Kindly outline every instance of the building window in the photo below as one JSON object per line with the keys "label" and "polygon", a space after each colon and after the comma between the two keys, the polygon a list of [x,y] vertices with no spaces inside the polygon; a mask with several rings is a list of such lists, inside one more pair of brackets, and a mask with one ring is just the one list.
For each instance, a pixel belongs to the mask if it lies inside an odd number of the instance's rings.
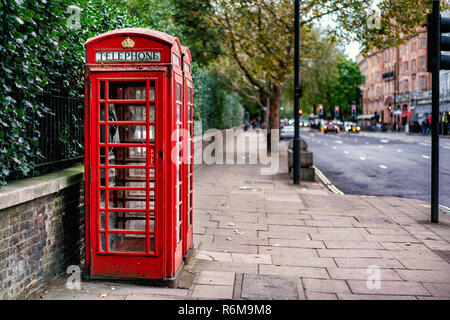
{"label": "building window", "polygon": [[422,81],[421,86],[422,90],[425,90],[426,88],[426,77],[424,76],[420,77],[422,78]]}
{"label": "building window", "polygon": [[409,82],[407,78],[405,81],[405,92],[408,93],[409,91]]}
{"label": "building window", "polygon": [[404,70],[405,72],[409,72],[409,66],[408,62],[405,62],[404,66]]}
{"label": "building window", "polygon": [[422,38],[421,41],[422,39],[422,48],[426,48],[426,38]]}
{"label": "building window", "polygon": [[409,46],[410,45],[406,44],[405,49],[405,53],[406,55],[409,54]]}
{"label": "building window", "polygon": [[422,56],[421,61],[422,68],[426,68],[426,66],[425,57],[423,57]]}

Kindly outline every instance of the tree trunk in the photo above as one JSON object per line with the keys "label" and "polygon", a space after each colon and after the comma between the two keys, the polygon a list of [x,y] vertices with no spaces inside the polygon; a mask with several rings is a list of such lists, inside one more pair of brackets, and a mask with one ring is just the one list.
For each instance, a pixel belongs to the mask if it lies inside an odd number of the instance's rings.
{"label": "tree trunk", "polygon": [[282,95],[282,89],[281,85],[273,85],[272,90],[272,94],[270,98],[270,108],[271,112],[270,123],[270,129],[279,129],[280,127],[280,111]]}
{"label": "tree trunk", "polygon": [[267,132],[267,150],[270,154],[271,148],[271,129],[280,129],[280,111],[282,92],[282,87],[278,85],[272,85],[271,91],[270,102],[270,111],[269,126]]}

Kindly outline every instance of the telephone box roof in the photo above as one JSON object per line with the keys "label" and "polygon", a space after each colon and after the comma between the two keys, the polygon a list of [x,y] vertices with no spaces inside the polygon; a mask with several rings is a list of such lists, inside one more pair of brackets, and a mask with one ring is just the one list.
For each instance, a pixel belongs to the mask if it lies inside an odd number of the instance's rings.
{"label": "telephone box roof", "polygon": [[179,42],[178,38],[175,37],[160,31],[144,28],[123,28],[125,29],[120,29],[109,31],[88,39],[85,43],[86,46],[95,43],[104,39],[116,36],[142,36],[154,39],[154,40],[166,43],[167,44],[172,45],[176,42],[180,43]]}

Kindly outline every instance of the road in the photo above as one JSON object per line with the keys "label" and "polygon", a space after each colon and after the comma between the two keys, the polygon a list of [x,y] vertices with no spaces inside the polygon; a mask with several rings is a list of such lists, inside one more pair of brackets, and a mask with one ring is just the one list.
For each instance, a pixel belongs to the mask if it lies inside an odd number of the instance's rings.
{"label": "road", "polygon": [[[383,196],[394,196],[418,199],[430,202],[431,178],[431,137],[409,136],[404,134],[368,133],[353,134],[349,133],[329,134],[325,135],[317,130],[305,130],[301,133],[313,153],[315,166],[319,168],[333,184],[343,192],[349,194]],[[440,204],[450,208],[450,139],[441,138],[440,143]]]}

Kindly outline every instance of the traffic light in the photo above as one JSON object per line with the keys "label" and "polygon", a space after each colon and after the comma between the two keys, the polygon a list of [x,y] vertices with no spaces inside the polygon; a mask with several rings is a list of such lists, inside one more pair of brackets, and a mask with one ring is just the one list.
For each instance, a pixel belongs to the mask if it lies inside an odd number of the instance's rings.
{"label": "traffic light", "polygon": [[319,116],[323,116],[323,105],[319,105],[318,108],[318,112]]}
{"label": "traffic light", "polygon": [[340,116],[339,115],[340,110],[339,106],[335,106],[335,116],[336,118]]}
{"label": "traffic light", "polygon": [[354,116],[355,118],[356,114],[356,105],[352,105],[352,109],[351,110],[352,116]]}
{"label": "traffic light", "polygon": [[282,106],[280,106],[280,111],[283,111],[284,109],[284,107]]}
{"label": "traffic light", "polygon": [[439,5],[437,3],[437,10],[433,10],[433,12],[427,16],[428,42],[428,51],[427,58],[428,60],[427,71],[431,73],[438,72],[441,70],[450,70],[450,55],[441,54],[441,51],[450,51],[450,37],[441,35],[444,33],[450,33],[450,18],[441,17]]}

